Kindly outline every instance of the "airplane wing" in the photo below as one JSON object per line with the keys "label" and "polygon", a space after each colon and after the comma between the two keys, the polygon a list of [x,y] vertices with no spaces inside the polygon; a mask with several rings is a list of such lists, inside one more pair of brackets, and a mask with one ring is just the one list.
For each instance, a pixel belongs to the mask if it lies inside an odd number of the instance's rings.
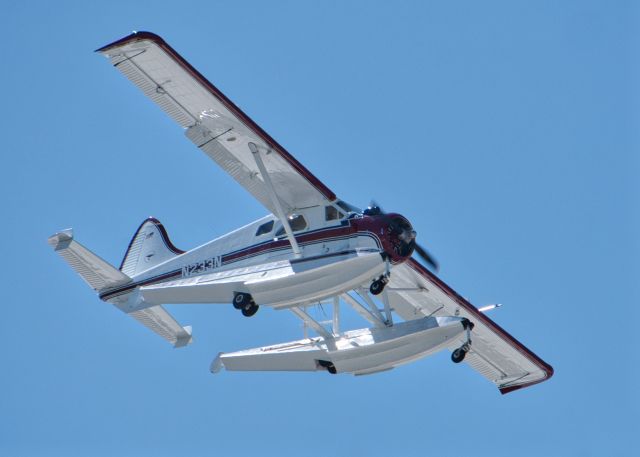
{"label": "airplane wing", "polygon": [[186,136],[244,187],[270,211],[276,213],[266,185],[259,171],[248,145],[251,141],[261,150],[264,163],[285,213],[293,213],[295,209],[319,205],[336,199],[336,195],[323,184],[183,58],[160,37],[150,32],[137,32],[96,50],[108,58],[114,66],[119,70],[181,126],[186,129]]}
{"label": "airplane wing", "polygon": [[[401,265],[395,266],[392,272],[391,279],[385,290],[388,294],[390,306],[405,320],[411,320],[429,316],[450,316],[455,315],[467,318],[475,324],[471,334],[472,343],[470,352],[466,356],[464,361],[486,378],[495,384],[500,390],[504,394],[547,380],[553,375],[553,368],[542,360],[489,318],[415,260],[410,259]],[[461,346],[463,339],[452,344],[451,349]]]}

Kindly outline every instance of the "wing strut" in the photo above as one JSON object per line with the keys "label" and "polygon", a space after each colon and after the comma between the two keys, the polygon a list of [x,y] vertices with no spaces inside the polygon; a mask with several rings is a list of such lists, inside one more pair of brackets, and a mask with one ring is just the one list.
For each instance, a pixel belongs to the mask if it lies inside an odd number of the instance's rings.
{"label": "wing strut", "polygon": [[295,255],[297,258],[301,257],[301,252],[290,226],[289,222],[283,210],[279,199],[273,187],[272,182],[264,164],[258,148],[255,143],[249,142],[248,144],[249,148],[253,155],[255,161],[266,185],[269,194],[277,214],[276,214],[282,223]]}
{"label": "wing strut", "polygon": [[373,324],[376,328],[385,328],[386,326],[382,318],[381,319],[371,311],[359,302],[348,293],[341,294],[341,298],[355,310],[362,317],[366,320]]}
{"label": "wing strut", "polygon": [[314,319],[305,311],[299,307],[291,307],[290,310],[297,316],[302,319],[304,323],[310,326],[319,334],[325,338],[330,339],[334,336],[326,330],[323,326]]}
{"label": "wing strut", "polygon": [[376,317],[378,320],[387,326],[390,324],[389,320],[384,317],[365,289],[360,287],[355,290],[361,298],[366,302],[369,307],[371,311]]}
{"label": "wing strut", "polygon": [[333,303],[332,324],[332,328],[333,334],[340,334],[340,306],[339,297],[337,296],[333,298]]}

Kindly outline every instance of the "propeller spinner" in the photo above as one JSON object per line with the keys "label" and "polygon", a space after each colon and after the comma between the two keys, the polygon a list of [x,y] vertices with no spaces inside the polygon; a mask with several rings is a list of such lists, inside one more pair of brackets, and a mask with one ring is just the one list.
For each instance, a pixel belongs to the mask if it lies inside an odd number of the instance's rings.
{"label": "propeller spinner", "polygon": [[379,217],[388,227],[390,241],[396,254],[400,257],[408,257],[415,253],[419,256],[420,259],[436,272],[439,270],[439,265],[435,258],[423,247],[416,242],[416,232],[408,220],[402,216],[396,214],[384,212],[381,207],[372,201],[371,206],[362,212],[366,216],[370,216]]}

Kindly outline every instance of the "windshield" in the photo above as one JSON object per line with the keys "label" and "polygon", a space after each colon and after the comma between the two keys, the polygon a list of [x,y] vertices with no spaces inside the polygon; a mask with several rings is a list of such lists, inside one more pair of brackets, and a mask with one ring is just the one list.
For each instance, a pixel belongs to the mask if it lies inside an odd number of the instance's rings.
{"label": "windshield", "polygon": [[340,200],[336,201],[336,203],[337,207],[338,206],[346,212],[349,213],[362,213],[362,210],[344,201]]}

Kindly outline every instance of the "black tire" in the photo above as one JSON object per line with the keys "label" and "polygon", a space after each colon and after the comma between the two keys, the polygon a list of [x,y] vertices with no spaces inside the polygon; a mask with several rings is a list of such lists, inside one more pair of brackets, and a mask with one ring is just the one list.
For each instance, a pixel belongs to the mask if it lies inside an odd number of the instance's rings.
{"label": "black tire", "polygon": [[233,305],[235,309],[244,309],[249,303],[251,299],[250,295],[245,293],[236,293],[233,300]]}
{"label": "black tire", "polygon": [[465,357],[466,353],[462,348],[458,348],[452,352],[451,358],[454,363],[459,363],[463,361]]}
{"label": "black tire", "polygon": [[248,308],[243,308],[241,311],[244,317],[250,317],[256,314],[259,308],[259,306],[255,304],[251,304]]}
{"label": "black tire", "polygon": [[371,284],[370,289],[370,293],[373,295],[378,295],[383,291],[384,287],[384,283],[380,280],[376,280]]}
{"label": "black tire", "polygon": [[333,362],[322,360],[318,360],[318,364],[322,367],[326,369],[329,373],[333,374],[337,374],[337,370]]}

